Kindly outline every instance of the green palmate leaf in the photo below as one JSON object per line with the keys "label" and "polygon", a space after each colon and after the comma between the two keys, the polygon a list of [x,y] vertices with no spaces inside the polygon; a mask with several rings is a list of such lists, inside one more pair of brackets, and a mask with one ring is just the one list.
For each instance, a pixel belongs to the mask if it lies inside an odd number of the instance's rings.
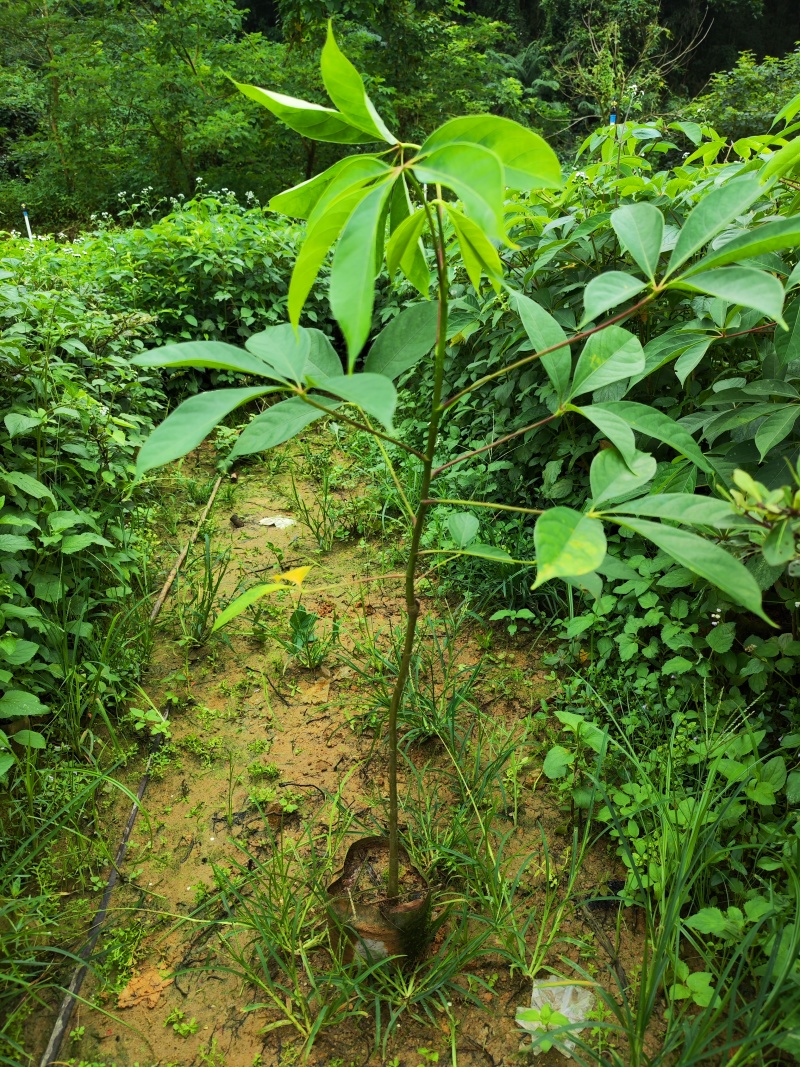
{"label": "green palmate leaf", "polygon": [[479,527],[479,521],[472,513],[464,512],[458,512],[449,515],[447,521],[448,529],[455,543],[462,549],[475,540]]}
{"label": "green palmate leaf", "polygon": [[370,191],[367,187],[361,186],[338,194],[318,215],[319,203],[308,226],[307,234],[296,259],[289,286],[288,305],[290,320],[294,326],[298,325],[301,312],[313,284],[330,249],[336,241],[355,209]]}
{"label": "green palmate leaf", "polygon": [[412,285],[427,299],[430,287],[430,271],[426,260],[421,238],[426,219],[424,208],[413,211],[405,176],[396,181],[393,188],[390,210],[390,238],[387,244],[387,261],[390,278],[399,267]]}
{"label": "green palmate leaf", "polygon": [[382,374],[365,372],[357,375],[333,378],[317,383],[318,387],[349,403],[354,404],[363,409],[366,413],[375,417],[390,431],[397,402],[397,392],[391,381]]}
{"label": "green palmate leaf", "polygon": [[14,719],[26,717],[40,716],[48,712],[48,707],[41,703],[38,697],[26,691],[16,690],[9,690],[0,697],[0,719]]}
{"label": "green palmate leaf", "polygon": [[703,471],[709,472],[711,468],[690,433],[667,415],[648,405],[627,401],[614,401],[601,405],[592,405],[596,410],[599,406],[617,415],[636,431],[660,441],[668,445],[680,454],[690,459]]}
{"label": "green palmate leaf", "polygon": [[602,449],[595,455],[590,468],[590,482],[593,507],[627,497],[636,492],[654,477],[657,467],[656,458],[640,453],[635,465],[637,473],[633,473],[617,449],[612,447]]}
{"label": "green palmate leaf", "polygon": [[600,315],[639,294],[646,287],[645,283],[623,272],[609,271],[592,278],[584,291],[584,300],[585,310],[581,326],[595,319]]}
{"label": "green palmate leaf", "polygon": [[233,82],[245,96],[267,108],[289,128],[312,140],[346,144],[360,144],[373,142],[381,138],[360,128],[337,111],[312,103],[251,85]]}
{"label": "green palmate leaf", "polygon": [[619,208],[611,214],[611,224],[621,244],[629,253],[650,280],[654,281],[663,239],[664,221],[662,214],[655,206],[645,203],[639,203]]}
{"label": "green palmate leaf", "polygon": [[588,405],[580,407],[568,403],[565,410],[578,412],[594,424],[600,431],[617,449],[633,474],[642,474],[644,469],[640,465],[643,454],[637,450],[633,431],[625,421],[602,405]]}
{"label": "green palmate leaf", "polygon": [[448,203],[446,209],[458,240],[463,264],[476,291],[480,291],[480,281],[482,273],[486,274],[495,289],[499,290],[500,280],[502,274],[502,265],[496,249],[486,237],[479,226]]}
{"label": "green palmate leaf", "polygon": [[589,337],[578,360],[569,394],[570,399],[640,373],[645,364],[644,353],[640,342],[635,336],[618,326],[610,326]]}
{"label": "green palmate leaf", "polygon": [[759,427],[755,436],[755,443],[762,461],[773,448],[790,435],[800,414],[800,405],[784,406],[773,414],[769,415]]}
{"label": "green palmate leaf", "polygon": [[613,513],[660,518],[691,525],[699,525],[726,528],[742,521],[728,502],[714,498],[682,493],[664,493],[637,499],[615,507]]}
{"label": "green palmate leaf", "polygon": [[706,194],[688,216],[675,244],[669,263],[668,275],[672,273],[739,215],[746,211],[765,191],[756,174],[748,174],[736,178]]}
{"label": "green palmate leaf", "polygon": [[324,84],[331,99],[346,119],[373,136],[377,140],[383,140],[392,145],[398,140],[389,131],[366,93],[362,78],[354,66],[343,54],[336,43],[331,24],[329,20],[326,43],[322,50],[321,61],[321,71]]}
{"label": "green palmate leaf", "polygon": [[146,367],[187,367],[217,369],[266,377],[276,377],[262,359],[235,346],[220,341],[193,341],[168,344],[139,354],[130,361],[136,365]]}
{"label": "green palmate leaf", "polygon": [[738,263],[749,258],[786,248],[794,248],[800,245],[800,219],[795,217],[765,223],[729,241],[719,248],[711,252],[696,264],[686,273],[690,276],[696,272],[733,263]]}
{"label": "green palmate leaf", "polygon": [[325,171],[313,178],[275,196],[269,202],[270,210],[297,218],[308,219],[323,199],[337,195],[345,188],[351,188],[361,183],[365,183],[384,176],[389,172],[390,168],[386,163],[370,155],[356,155],[340,160]]}
{"label": "green palmate leaf", "polygon": [[256,601],[269,594],[281,591],[286,592],[289,587],[283,583],[265,583],[252,587],[228,605],[217,617],[212,627],[212,633],[216,631],[241,614]]}
{"label": "green palmate leaf", "polygon": [[436,149],[414,168],[419,181],[432,184],[439,183],[453,190],[463,203],[467,215],[490,238],[499,242],[508,243],[503,224],[504,174],[502,163],[495,153],[481,146],[462,143],[454,143]]}
{"label": "green palmate leaf", "polygon": [[245,342],[246,348],[271,368],[280,380],[291,381],[299,384],[303,381],[308,357],[311,349],[311,341],[309,332],[301,328],[295,328],[289,324],[275,325],[250,336]]}
{"label": "green palmate leaf", "polygon": [[761,593],[756,581],[743,564],[712,542],[688,531],[639,518],[618,515],[613,518],[617,523],[647,538],[683,566],[722,590],[729,598],[769,622],[761,607]]}
{"label": "green palmate leaf", "polygon": [[[509,291],[509,301],[512,308],[516,311],[536,352],[564,343],[566,336],[558,322],[538,303],[521,293],[514,291]],[[564,344],[564,347],[541,357],[541,362],[557,394],[559,401],[566,397],[571,373],[571,357],[569,345]]]}
{"label": "green palmate leaf", "polygon": [[374,341],[364,362],[364,371],[383,375],[392,380],[413,367],[432,350],[436,341],[439,308],[437,303],[423,302],[404,309],[384,328]]}
{"label": "green palmate leaf", "polygon": [[198,394],[186,400],[153,431],[142,446],[137,457],[136,475],[139,479],[146,471],[163,465],[188,453],[198,446],[223,418],[238,407],[254,399],[275,391],[272,387],[252,387],[220,390]]}
{"label": "green palmate leaf", "polygon": [[[291,439],[309,425],[324,416],[324,412],[306,402],[299,396],[281,401],[253,419],[240,434],[229,456],[229,460],[241,456],[268,450]],[[340,406],[340,402],[323,397],[310,394],[311,398],[317,400],[330,410],[334,410]]]}
{"label": "green palmate leaf", "polygon": [[784,318],[789,330],[776,330],[774,340],[775,348],[780,365],[784,366],[793,360],[800,359],[800,300],[795,300],[785,310]]}
{"label": "green palmate leaf", "polygon": [[536,553],[537,573],[534,589],[549,580],[564,576],[579,576],[595,570],[602,563],[606,553],[606,539],[601,522],[566,507],[555,507],[539,515],[534,530],[534,540]]}
{"label": "green palmate leaf", "polygon": [[680,277],[669,286],[712,295],[741,306],[752,308],[783,324],[782,314],[784,291],[780,282],[771,274],[754,268],[738,266],[731,266]]}
{"label": "green palmate leaf", "polygon": [[539,135],[511,120],[493,115],[471,115],[450,120],[430,135],[421,148],[421,153],[426,154],[453,142],[470,143],[489,149],[497,155],[503,164],[505,187],[522,191],[538,188],[555,188],[562,184],[561,167],[556,154]]}
{"label": "green palmate leaf", "polygon": [[330,303],[332,311],[342,330],[347,344],[349,370],[352,371],[356,359],[367,339],[371,328],[374,297],[374,284],[377,272],[375,249],[379,236],[379,227],[385,224],[384,209],[392,189],[391,183],[385,182],[375,187],[358,203],[346,222],[334,255],[330,284]]}

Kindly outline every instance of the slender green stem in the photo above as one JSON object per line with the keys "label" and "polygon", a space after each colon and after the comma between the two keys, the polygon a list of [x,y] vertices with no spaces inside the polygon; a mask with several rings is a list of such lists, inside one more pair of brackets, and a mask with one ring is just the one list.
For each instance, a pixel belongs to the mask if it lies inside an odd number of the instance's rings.
{"label": "slender green stem", "polygon": [[436,477],[445,470],[459,463],[495,448],[523,434],[548,423],[561,416],[562,412],[559,410],[553,414],[506,435],[474,450],[463,454],[444,464],[432,471],[432,478]]}
{"label": "slender green stem", "polygon": [[437,206],[436,221],[417,181],[413,181],[425,209],[435,251],[438,283],[438,316],[435,355],[433,395],[423,466],[420,499],[415,515],[405,577],[405,592],[407,623],[401,659],[390,703],[388,720],[389,762],[389,855],[388,898],[397,898],[399,891],[399,815],[397,777],[398,738],[397,731],[399,710],[410,667],[415,634],[420,608],[416,595],[416,569],[425,521],[440,416],[447,332],[448,306],[448,281],[441,207]]}
{"label": "slender green stem", "polygon": [[495,371],[475,381],[444,402],[442,406],[442,411],[447,410],[462,398],[485,384],[566,346],[580,342],[608,327],[627,318],[647,305],[659,294],[658,290],[649,294],[639,302],[610,318],[599,325],[574,335],[570,338],[524,357]]}
{"label": "slender green stem", "polygon": [[481,507],[494,510],[499,510],[517,513],[533,515],[539,515],[543,513],[542,509],[537,509],[501,504],[493,502],[481,502],[473,500],[467,500],[448,498],[434,498],[423,501],[426,505],[435,506],[440,504],[475,507]]}
{"label": "slender green stem", "polygon": [[373,428],[367,424],[359,422],[343,414],[338,410],[328,408],[309,397],[307,393],[298,391],[296,395],[300,396],[303,401],[325,413],[360,430],[367,432],[374,436],[397,446],[403,450],[421,460],[425,458],[423,454],[399,440]]}
{"label": "slender green stem", "polygon": [[[386,450],[380,437],[376,434],[376,442],[388,471],[397,490],[408,518],[413,521],[414,515],[413,509],[406,495],[387,450]],[[365,415],[365,423],[374,434],[370,423]]]}

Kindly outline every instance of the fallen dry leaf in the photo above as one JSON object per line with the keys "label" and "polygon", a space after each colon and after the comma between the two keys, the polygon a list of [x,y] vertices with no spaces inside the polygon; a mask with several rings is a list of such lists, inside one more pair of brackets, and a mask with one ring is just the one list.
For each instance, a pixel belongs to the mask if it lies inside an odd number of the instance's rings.
{"label": "fallen dry leaf", "polygon": [[300,696],[303,702],[311,704],[319,704],[324,703],[329,699],[330,682],[330,678],[322,678],[313,683],[305,689],[301,691]]}
{"label": "fallen dry leaf", "polygon": [[162,978],[157,969],[151,967],[140,974],[132,977],[126,986],[118,995],[118,1008],[123,1009],[144,1005],[151,1009],[156,1007],[162,993],[172,982],[173,978]]}

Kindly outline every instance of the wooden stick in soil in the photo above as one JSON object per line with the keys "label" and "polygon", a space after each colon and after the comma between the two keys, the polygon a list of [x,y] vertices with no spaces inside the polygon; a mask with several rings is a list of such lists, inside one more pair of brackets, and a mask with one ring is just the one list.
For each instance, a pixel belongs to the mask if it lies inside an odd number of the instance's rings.
{"label": "wooden stick in soil", "polygon": [[158,615],[181,567],[190,549],[195,542],[212,506],[222,480],[221,474],[215,482],[209,499],[191,537],[178,557],[155,603],[149,619],[152,623]]}

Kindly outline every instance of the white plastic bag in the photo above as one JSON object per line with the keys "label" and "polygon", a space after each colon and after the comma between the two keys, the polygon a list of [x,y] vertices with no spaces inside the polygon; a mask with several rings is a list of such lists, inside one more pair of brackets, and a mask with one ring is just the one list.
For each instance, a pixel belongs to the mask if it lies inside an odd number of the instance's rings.
{"label": "white plastic bag", "polygon": [[[588,1014],[595,1006],[595,997],[587,985],[554,979],[533,982],[530,1008],[518,1007],[516,1013],[516,1022],[525,1030],[535,1035],[545,1035],[571,1023],[589,1024]],[[570,1054],[576,1045],[569,1035],[580,1033],[586,1026],[577,1026],[557,1036],[558,1045],[544,1037],[537,1042],[533,1049],[535,1056],[556,1046],[567,1059],[572,1059]]]}

